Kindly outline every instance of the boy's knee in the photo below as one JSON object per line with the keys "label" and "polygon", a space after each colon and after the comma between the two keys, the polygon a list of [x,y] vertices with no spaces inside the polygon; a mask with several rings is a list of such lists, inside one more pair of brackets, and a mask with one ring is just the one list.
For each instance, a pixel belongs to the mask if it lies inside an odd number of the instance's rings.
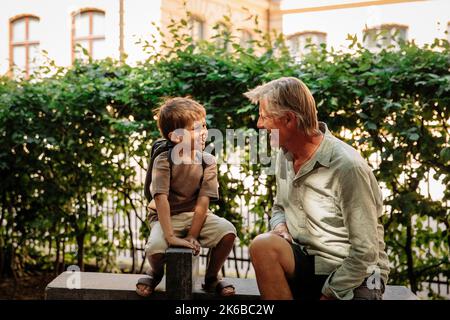
{"label": "boy's knee", "polygon": [[153,239],[146,245],[145,250],[146,256],[149,257],[158,254],[164,254],[166,250],[168,247],[167,242],[163,239]]}
{"label": "boy's knee", "polygon": [[236,238],[236,234],[235,232],[233,233],[228,233],[223,236],[221,240],[222,241],[230,242],[234,242],[234,241]]}
{"label": "boy's knee", "polygon": [[229,228],[228,226],[230,233],[228,233],[234,235],[235,238],[237,234],[237,231],[235,227],[231,222],[227,221],[229,225]]}

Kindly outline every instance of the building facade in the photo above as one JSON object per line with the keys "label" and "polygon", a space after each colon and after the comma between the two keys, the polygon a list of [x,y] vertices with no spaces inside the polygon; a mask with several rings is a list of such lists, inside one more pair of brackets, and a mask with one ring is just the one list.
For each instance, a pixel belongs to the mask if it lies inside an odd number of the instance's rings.
{"label": "building facade", "polygon": [[[0,27],[0,74],[31,73],[36,66],[40,65],[46,56],[60,66],[69,66],[75,58],[86,57],[85,52],[97,60],[107,57],[123,59],[132,64],[145,59],[147,54],[143,49],[144,42],[156,39],[158,44],[161,40],[157,28],[167,34],[168,28],[172,23],[172,19],[176,21],[185,16],[187,11],[192,12],[190,23],[193,39],[210,39],[218,31],[213,28],[218,22],[246,43],[254,38],[255,22],[248,17],[258,15],[260,28],[266,31],[272,28],[281,29],[281,20],[269,15],[278,8],[279,1],[259,0],[155,0],[148,1],[138,0],[23,0],[9,1],[1,0]],[[229,19],[224,18],[225,14]]]}
{"label": "building facade", "polygon": [[280,11],[282,18],[282,29],[292,54],[300,58],[306,52],[305,45],[309,43],[316,45],[324,44],[337,50],[345,50],[350,43],[347,39],[348,34],[355,36],[369,49],[375,49],[395,44],[400,40],[413,40],[419,45],[433,42],[435,38],[449,38],[450,8],[450,1],[444,0],[374,0],[370,1],[354,0],[285,0],[281,2]]}
{"label": "building facade", "polygon": [[[256,0],[59,0],[1,0],[0,24],[0,74],[30,73],[48,57],[60,66],[69,66],[75,58],[86,57],[86,53],[97,59],[108,57],[125,60],[131,64],[145,59],[148,54],[143,49],[144,42],[156,39],[156,51],[161,41],[170,41],[169,37],[161,39],[157,30],[159,27],[167,36],[169,25],[183,17],[187,19],[189,31],[194,40],[212,40],[216,34],[225,30],[237,38],[242,46],[247,46],[260,35],[255,30],[256,26],[263,33],[274,30],[284,33],[292,55],[299,59],[316,44],[345,50],[349,46],[348,34],[355,35],[369,48],[375,49],[395,44],[397,40],[413,40],[420,45],[431,42],[436,38],[449,38],[450,24],[450,1],[445,0]],[[255,24],[254,16],[258,16],[258,25]]]}

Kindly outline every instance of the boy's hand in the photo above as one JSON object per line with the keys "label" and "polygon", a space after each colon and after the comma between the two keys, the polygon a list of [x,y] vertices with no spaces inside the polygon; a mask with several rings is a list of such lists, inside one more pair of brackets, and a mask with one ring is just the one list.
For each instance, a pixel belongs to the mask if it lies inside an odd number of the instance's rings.
{"label": "boy's hand", "polygon": [[195,253],[196,248],[193,244],[185,239],[179,238],[175,236],[174,236],[167,238],[167,241],[170,246],[181,247],[186,247],[192,249]]}
{"label": "boy's hand", "polygon": [[190,235],[184,238],[184,239],[195,246],[194,253],[195,256],[197,256],[200,252],[201,247],[200,244],[196,238]]}

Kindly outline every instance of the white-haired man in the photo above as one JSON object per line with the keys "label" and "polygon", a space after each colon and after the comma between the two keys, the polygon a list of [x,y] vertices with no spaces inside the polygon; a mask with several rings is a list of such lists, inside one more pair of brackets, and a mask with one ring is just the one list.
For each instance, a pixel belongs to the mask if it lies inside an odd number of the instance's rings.
{"label": "white-haired man", "polygon": [[318,121],[315,101],[307,86],[297,78],[284,77],[255,88],[244,94],[254,103],[259,103],[258,127],[278,131],[280,149],[277,157],[276,172],[277,192],[270,221],[271,231],[257,236],[252,242],[250,249],[251,260],[255,269],[259,289],[263,299],[304,299],[308,300],[331,299],[381,299],[389,272],[388,259],[385,250],[383,225],[378,221],[383,212],[381,191],[371,169],[357,151],[331,134],[325,123]]}

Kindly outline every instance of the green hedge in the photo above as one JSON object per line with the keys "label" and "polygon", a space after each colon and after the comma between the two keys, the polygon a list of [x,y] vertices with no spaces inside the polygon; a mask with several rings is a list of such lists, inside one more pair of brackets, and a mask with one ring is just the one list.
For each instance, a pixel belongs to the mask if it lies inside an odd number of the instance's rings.
{"label": "green hedge", "polygon": [[[18,276],[34,268],[61,270],[65,263],[78,263],[81,267],[86,259],[94,259],[101,270],[113,270],[116,247],[108,238],[103,219],[118,211],[128,220],[144,202],[141,183],[136,182],[130,159],[135,159],[145,169],[151,141],[158,136],[151,110],[166,96],[191,96],[206,105],[209,128],[256,128],[257,108],[249,104],[241,93],[259,84],[283,76],[297,76],[311,88],[318,106],[319,116],[338,137],[346,129],[351,135],[341,137],[359,150],[366,158],[377,153],[381,164],[374,171],[378,180],[391,193],[385,200],[388,214],[384,217],[385,237],[392,265],[390,283],[409,284],[414,291],[422,289],[422,282],[441,274],[449,276],[450,220],[446,204],[450,199],[450,188],[446,188],[444,198],[435,201],[419,193],[419,184],[433,168],[435,178],[449,186],[450,150],[449,144],[450,56],[449,43],[438,39],[431,45],[420,47],[412,43],[401,43],[398,48],[383,49],[376,53],[366,50],[354,39],[347,52],[335,52],[322,46],[297,64],[288,55],[281,35],[261,35],[261,40],[253,43],[253,49],[240,48],[229,35],[223,35],[233,48],[228,51],[207,43],[195,44],[173,24],[174,43],[162,45],[167,49],[162,53],[149,55],[149,59],[133,67],[113,60],[78,62],[71,68],[55,68],[51,63],[29,79],[15,80],[4,78],[0,79],[0,172],[1,176],[0,257],[1,274]],[[247,244],[256,234],[265,231],[274,193],[274,179],[255,180],[255,188],[262,184],[267,187],[267,194],[260,196],[250,209],[261,218],[251,230],[244,226],[238,211],[236,196],[244,194],[246,201],[250,201],[250,192],[228,172],[220,175],[221,201],[212,207],[216,213],[229,219],[238,227],[242,244]],[[133,250],[130,229],[120,236],[116,231],[122,246]],[[108,211],[101,211],[109,193],[114,194],[116,209]],[[243,171],[246,175],[261,176],[261,167],[245,165]],[[76,244],[77,253],[63,252],[67,244]],[[100,208],[96,215],[88,214],[87,205]],[[434,230],[424,223],[430,219],[438,223]],[[41,248],[49,246],[52,250],[43,252]],[[141,238],[149,233],[143,229]]]}

